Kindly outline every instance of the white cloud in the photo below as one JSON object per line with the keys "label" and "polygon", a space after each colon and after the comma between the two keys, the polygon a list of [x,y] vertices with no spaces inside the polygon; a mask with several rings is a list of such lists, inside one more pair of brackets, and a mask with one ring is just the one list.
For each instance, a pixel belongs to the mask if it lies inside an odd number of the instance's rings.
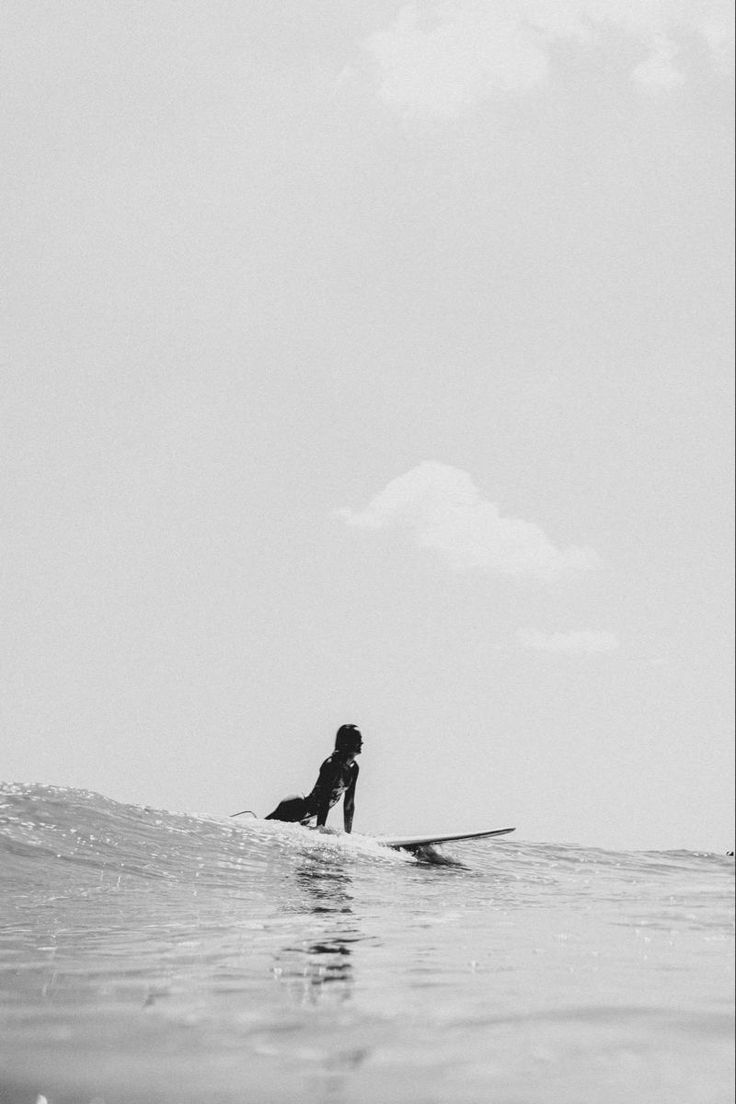
{"label": "white cloud", "polygon": [[576,630],[565,633],[561,632],[547,633],[535,630],[519,630],[517,637],[519,644],[526,649],[569,655],[580,654],[603,653],[614,651],[619,647],[619,640],[613,633],[602,631]]}
{"label": "white cloud", "polygon": [[530,87],[542,80],[547,73],[548,61],[545,47],[514,19],[489,11],[465,10],[459,5],[433,20],[421,15],[418,5],[411,4],[402,9],[393,27],[372,37],[367,47],[378,62],[381,74],[380,94],[384,100],[409,114],[416,113],[452,116],[469,104],[483,97],[494,88],[505,91]]}
{"label": "white cloud", "polygon": [[632,78],[639,84],[671,89],[684,81],[676,64],[677,50],[673,43],[673,35],[697,36],[707,47],[717,68],[727,70],[733,66],[733,19],[731,3],[724,0],[596,0],[516,0],[512,5],[494,0],[426,0],[404,4],[391,26],[370,36],[365,45],[378,70],[378,93],[384,101],[403,115],[455,116],[468,106],[498,94],[529,89],[544,80],[550,68],[553,46],[566,40],[591,41],[606,28],[615,27],[640,42],[649,56],[633,69]]}
{"label": "white cloud", "polygon": [[539,526],[521,519],[502,517],[496,504],[485,499],[466,472],[438,462],[425,462],[390,482],[363,510],[340,509],[339,514],[348,524],[369,529],[401,528],[408,531],[420,547],[432,550],[457,570],[480,569],[498,575],[534,577],[549,580],[568,570],[593,568],[598,565],[598,557],[591,548],[574,546],[558,550]]}

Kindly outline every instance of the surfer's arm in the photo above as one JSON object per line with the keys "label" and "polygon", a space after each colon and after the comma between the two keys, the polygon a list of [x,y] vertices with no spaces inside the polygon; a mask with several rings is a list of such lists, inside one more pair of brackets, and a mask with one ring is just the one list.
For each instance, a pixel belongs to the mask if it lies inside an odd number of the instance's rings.
{"label": "surfer's arm", "polygon": [[348,788],[345,793],[343,806],[344,818],[344,829],[346,833],[352,832],[352,825],[354,816],[355,800],[355,792],[358,774],[358,767],[355,763],[355,772],[352,780]]}
{"label": "surfer's arm", "polygon": [[334,764],[329,758],[321,765],[319,776],[311,795],[315,801],[317,818],[316,823],[317,827],[324,827],[331,806],[330,799],[335,780],[336,769]]}
{"label": "surfer's arm", "polygon": [[324,799],[318,808],[316,825],[318,827],[325,826],[330,807],[329,801]]}

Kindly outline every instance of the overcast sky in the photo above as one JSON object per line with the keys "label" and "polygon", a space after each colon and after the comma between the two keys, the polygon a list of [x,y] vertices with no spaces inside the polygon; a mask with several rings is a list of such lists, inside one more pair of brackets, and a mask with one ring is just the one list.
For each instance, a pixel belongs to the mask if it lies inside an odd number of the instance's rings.
{"label": "overcast sky", "polygon": [[519,837],[625,848],[732,848],[732,151],[733,33],[729,3],[718,0],[364,0],[7,2],[3,5],[3,329],[0,492],[3,506],[0,718],[3,779],[83,787],[126,801],[222,815],[247,806],[265,814],[282,796],[310,788],[340,722],[357,723],[365,733],[355,830],[417,832],[517,826]]}

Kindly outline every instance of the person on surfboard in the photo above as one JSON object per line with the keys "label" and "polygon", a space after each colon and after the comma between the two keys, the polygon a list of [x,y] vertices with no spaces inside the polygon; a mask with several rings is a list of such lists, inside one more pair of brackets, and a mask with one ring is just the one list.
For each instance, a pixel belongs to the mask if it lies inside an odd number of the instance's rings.
{"label": "person on surfboard", "polygon": [[351,724],[344,724],[337,731],[334,751],[321,765],[318,778],[309,795],[286,798],[265,819],[307,824],[316,817],[317,828],[325,825],[329,811],[339,800],[344,793],[344,829],[347,834],[352,830],[355,802],[355,791],[359,770],[355,757],[362,751],[362,736],[357,727]]}

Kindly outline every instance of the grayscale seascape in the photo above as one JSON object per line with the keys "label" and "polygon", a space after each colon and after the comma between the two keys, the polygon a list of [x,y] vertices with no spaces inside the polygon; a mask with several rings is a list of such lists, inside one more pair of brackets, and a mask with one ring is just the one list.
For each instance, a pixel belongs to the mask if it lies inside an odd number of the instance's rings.
{"label": "grayscale seascape", "polygon": [[508,839],[446,847],[444,863],[391,851],[365,836],[320,835],[292,825],[200,818],[119,804],[89,792],[12,785],[0,794],[0,1012],[1,1104],[264,1104],[297,1100],[302,1104],[490,1104],[726,1104],[732,1084],[733,859],[689,852],[625,853]]}
{"label": "grayscale seascape", "polygon": [[[0,1104],[733,1104],[734,938],[734,0],[4,0],[0,6],[0,129],[5,160],[0,189]],[[482,832],[514,826],[514,833],[407,853],[377,841]]]}

